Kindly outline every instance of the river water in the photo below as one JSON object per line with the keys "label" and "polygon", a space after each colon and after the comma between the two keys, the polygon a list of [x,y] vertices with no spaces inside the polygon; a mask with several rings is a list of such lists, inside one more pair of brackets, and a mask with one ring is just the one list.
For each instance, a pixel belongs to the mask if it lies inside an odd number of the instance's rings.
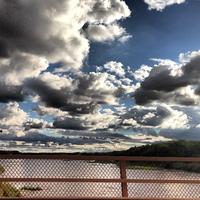
{"label": "river water", "polygon": [[[117,165],[113,164],[107,164],[83,161],[52,160],[1,160],[0,164],[5,168],[5,172],[0,177],[33,178],[120,178],[120,171]],[[62,196],[101,197],[121,197],[121,183],[45,183],[40,183],[11,183],[18,188],[25,186],[39,186],[43,189],[39,191],[22,191],[22,196],[54,196],[58,197]],[[200,198],[200,184],[150,184],[132,183],[128,185],[129,197],[152,198],[156,198],[160,197],[165,198]],[[129,169],[127,171],[127,178],[132,179],[163,179],[200,180],[200,174],[173,170],[161,170],[155,169],[150,170],[138,169],[137,170]]]}

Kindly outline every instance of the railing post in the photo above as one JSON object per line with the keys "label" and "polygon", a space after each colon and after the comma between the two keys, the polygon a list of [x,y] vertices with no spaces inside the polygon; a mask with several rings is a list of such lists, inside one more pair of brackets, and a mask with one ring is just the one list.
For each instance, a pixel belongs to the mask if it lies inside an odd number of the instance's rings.
{"label": "railing post", "polygon": [[[120,160],[120,178],[126,180],[127,180],[126,173],[126,161],[122,160]],[[122,193],[122,197],[128,197],[128,191],[127,182],[122,182],[121,185]]]}

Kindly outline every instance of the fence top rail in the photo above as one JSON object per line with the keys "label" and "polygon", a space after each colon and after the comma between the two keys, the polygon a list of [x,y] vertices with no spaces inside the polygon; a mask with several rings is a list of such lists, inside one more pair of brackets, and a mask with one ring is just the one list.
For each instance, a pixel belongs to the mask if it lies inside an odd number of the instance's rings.
{"label": "fence top rail", "polygon": [[200,162],[200,157],[153,157],[133,156],[95,156],[87,155],[89,156],[84,155],[80,155],[56,154],[18,154],[14,155],[14,154],[9,155],[4,154],[6,155],[0,155],[0,159],[41,159],[60,160],[84,160],[91,161],[89,160],[108,161],[137,161],[162,162]]}

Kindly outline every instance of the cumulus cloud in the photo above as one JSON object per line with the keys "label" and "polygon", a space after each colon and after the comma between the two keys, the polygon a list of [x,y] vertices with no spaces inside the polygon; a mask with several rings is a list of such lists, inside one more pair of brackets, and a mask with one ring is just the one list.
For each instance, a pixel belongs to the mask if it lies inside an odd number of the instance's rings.
{"label": "cumulus cloud", "polygon": [[8,85],[12,85],[15,86],[22,85],[23,81],[28,78],[37,77],[41,72],[46,70],[48,67],[48,61],[43,57],[36,56],[31,54],[23,53],[18,53],[9,58],[1,58],[0,61],[0,75],[1,73],[0,82],[6,83],[4,84]]}
{"label": "cumulus cloud", "polygon": [[61,75],[54,74],[49,72],[45,72],[38,76],[39,79],[44,82],[48,83],[49,86],[54,89],[58,90],[64,88],[68,88],[73,87],[73,83],[72,85],[73,79],[70,77],[68,77],[64,75],[61,76]]}
{"label": "cumulus cloud", "polygon": [[190,62],[190,60],[196,57],[200,56],[200,50],[196,51],[189,51],[185,53],[180,53],[179,55],[179,59],[180,63],[186,63]]}
{"label": "cumulus cloud", "polygon": [[[200,86],[199,77],[200,55],[199,51],[185,53],[179,55],[179,63],[165,59],[151,59],[157,63],[152,66],[141,65],[139,69],[135,70],[125,66],[120,62],[110,61],[101,66],[93,67],[91,71],[80,70],[88,56],[92,42],[125,42],[131,37],[121,25],[120,21],[130,16],[131,13],[124,0],[100,0],[96,1],[90,0],[31,0],[27,1],[21,0],[11,1],[1,0],[0,6],[0,102],[7,103],[0,106],[0,129],[19,135],[25,134],[33,138],[35,134],[29,134],[33,131],[40,132],[44,130],[49,131],[69,133],[71,131],[84,132],[86,138],[86,132],[108,139],[114,137],[122,139],[117,135],[111,136],[109,131],[120,129],[144,130],[158,139],[156,130],[162,130],[191,129],[192,117],[196,111],[191,115],[182,105],[199,105],[200,99]],[[169,5],[182,3],[184,1],[151,1],[145,0],[150,9],[162,10]],[[17,102],[25,100],[34,102],[29,106],[35,106],[32,111],[37,118],[30,118],[27,113],[22,110]],[[93,138],[86,141],[91,144],[95,141],[105,143],[104,141]],[[107,133],[107,138],[103,136],[100,131]],[[199,123],[195,123],[194,128],[199,128]],[[48,68],[53,63],[53,67]]]}
{"label": "cumulus cloud", "polygon": [[[87,114],[94,113],[98,108],[100,106],[104,104],[111,105],[118,105],[120,98],[133,92],[135,88],[132,80],[126,77],[126,72],[124,66],[120,63],[112,61],[107,63],[101,67],[97,67],[97,72],[81,73],[75,75],[62,75],[62,76],[48,72],[43,73],[36,78],[31,78],[25,81],[25,85],[30,95],[37,95],[37,99],[43,106],[50,107],[44,111],[44,109],[37,109],[39,113],[54,113],[57,115],[62,115],[62,112],[68,112],[68,114],[76,115],[79,114]],[[60,111],[54,109],[56,109],[62,110]]]}
{"label": "cumulus cloud", "polygon": [[105,65],[104,63],[104,67],[106,70],[107,71],[112,73],[112,72],[117,75],[120,76],[122,76],[122,78],[125,74],[125,69],[123,68],[123,64],[119,62],[111,61],[109,63],[108,61]]}
{"label": "cumulus cloud", "polygon": [[133,72],[131,72],[133,77],[135,78],[135,80],[140,82],[142,81],[149,76],[149,74],[152,69],[152,67],[146,65],[142,65],[141,67]]}
{"label": "cumulus cloud", "polygon": [[113,41],[116,39],[123,43],[127,41],[131,36],[127,34],[124,28],[123,28],[117,24],[105,25],[97,25],[93,24],[95,25],[89,25],[87,29],[86,30],[87,37],[92,41],[99,42]]}
{"label": "cumulus cloud", "polygon": [[189,118],[186,113],[185,113],[182,111],[177,110],[172,108],[168,106],[169,112],[170,110],[170,115],[164,120],[163,121],[160,125],[160,128],[165,129],[186,129],[190,128]]}
{"label": "cumulus cloud", "polygon": [[89,14],[88,12],[89,20],[87,21],[94,23],[98,23],[107,24],[112,23],[117,20],[123,19],[130,16],[131,12],[125,2],[120,0],[103,0],[105,1],[100,0],[95,2],[91,0],[87,2],[89,2],[91,5],[92,3],[92,10],[91,8]]}
{"label": "cumulus cloud", "polygon": [[29,118],[31,119],[27,119],[29,120],[25,122],[23,126],[24,126],[25,130],[26,131],[32,129],[41,129],[47,127],[48,124],[49,123],[44,120],[35,118]]}
{"label": "cumulus cloud", "polygon": [[23,125],[26,121],[28,118],[28,116],[26,112],[25,112],[20,108],[18,103],[9,103],[5,105],[1,105],[0,110],[0,128],[2,129],[6,129],[9,131],[15,132],[18,136],[19,135],[23,134],[23,128],[22,130]]}
{"label": "cumulus cloud", "polygon": [[7,58],[0,58],[0,75],[1,73],[0,82],[0,102],[17,101],[23,101],[24,99],[23,83],[25,79],[29,78],[36,77],[43,71],[47,69],[48,65],[48,64],[47,60],[43,57],[41,57],[26,53],[16,53],[13,57]]}
{"label": "cumulus cloud", "polygon": [[119,116],[116,115],[111,113],[110,114],[106,113],[96,112],[97,113],[83,115],[81,116],[73,116],[56,118],[53,124],[54,128],[66,129],[77,130],[107,130],[107,129],[120,121]]}
{"label": "cumulus cloud", "polygon": [[34,108],[33,111],[36,111],[39,116],[47,116],[45,115],[50,116],[52,116],[56,118],[59,117],[63,117],[69,115],[69,113],[65,111],[59,110],[61,109],[51,107],[47,107],[43,105],[36,105],[38,106]]}
{"label": "cumulus cloud", "polygon": [[[0,101],[5,103],[10,102],[29,100],[33,101],[38,104],[34,110],[41,116],[52,116],[55,120],[55,126],[61,126],[61,119],[66,120],[72,124],[81,124],[80,127],[92,128],[95,126],[87,119],[96,113],[96,120],[106,116],[97,114],[97,110],[100,106],[105,104],[112,105],[118,105],[120,97],[132,91],[132,82],[125,76],[125,72],[121,63],[116,63],[104,65],[110,68],[101,72],[84,73],[79,71],[88,55],[91,42],[107,42],[116,40],[121,42],[125,42],[131,37],[121,25],[119,21],[130,16],[131,12],[126,4],[123,0],[100,0],[96,1],[88,0],[60,0],[56,1],[50,0],[47,2],[44,0],[31,0],[27,2],[22,0],[8,1],[2,0],[0,3],[0,71],[1,75],[0,80]],[[37,119],[32,119],[27,116],[17,124],[10,124],[10,127],[17,127],[26,132],[31,129],[50,127],[45,121]],[[18,114],[22,114],[23,112],[17,103],[8,103],[6,109],[12,107],[18,109]],[[50,63],[60,63],[53,72],[47,71]],[[102,120],[101,127],[108,127],[106,120]],[[7,118],[5,116],[2,121],[2,127]],[[17,113],[12,114],[17,118]],[[12,122],[7,119],[7,123]],[[9,125],[4,124],[9,129]],[[11,114],[12,110],[8,110]],[[95,120],[94,124],[98,124]]]}
{"label": "cumulus cloud", "polygon": [[[129,109],[124,115],[120,115],[122,120],[119,125],[120,126],[124,128],[130,128],[136,131],[138,131],[142,130],[143,134],[149,134],[151,133],[151,128],[152,130],[157,129],[172,129],[188,129],[191,127],[191,123],[190,118],[187,113],[183,110],[179,109],[175,107],[171,107],[168,105],[163,103],[159,105],[155,104],[150,106],[135,106],[131,109]],[[157,135],[157,133],[155,134],[153,130],[152,136],[153,135]],[[148,131],[145,133],[144,128]]]}
{"label": "cumulus cloud", "polygon": [[76,96],[71,95],[72,93],[65,88],[66,89],[62,89],[58,90],[51,87],[48,84],[41,80],[37,79],[33,79],[27,82],[28,87],[39,95],[41,101],[47,106],[55,108],[58,108],[62,110],[70,112],[72,114],[80,114],[93,112],[93,111],[95,108],[95,104],[91,103],[79,103],[81,102],[75,103],[78,101],[73,101],[73,98]]}
{"label": "cumulus cloud", "polygon": [[[0,55],[2,57],[12,57],[16,52],[34,54],[32,55],[45,57],[50,63],[63,62],[63,67],[58,70],[63,71],[73,69],[79,69],[82,65],[89,52],[90,42],[83,32],[85,32],[84,25],[87,24],[96,26],[97,29],[101,29],[104,24],[109,27],[108,29],[119,29],[118,31],[124,32],[124,29],[113,25],[117,21],[130,16],[130,10],[124,1],[120,0],[101,0],[97,1],[87,0],[60,0],[56,1],[52,0],[47,1],[43,0],[31,0],[27,2],[22,0],[10,1],[2,0],[0,4],[0,42],[1,46]],[[115,37],[117,31],[110,30],[110,35],[107,39]]]}
{"label": "cumulus cloud", "polygon": [[166,117],[170,116],[171,112],[170,114],[170,110],[163,106],[151,107],[147,107],[135,106],[134,108],[129,111],[126,115],[126,118],[131,118],[135,120],[138,124],[149,126],[156,126],[161,124]]}
{"label": "cumulus cloud", "polygon": [[164,66],[162,62],[152,69],[148,77],[141,83],[141,87],[135,92],[135,99],[138,104],[144,104],[149,103],[153,101],[168,101],[172,103],[176,103],[185,105],[189,105],[198,104],[199,100],[199,74],[200,58],[198,54],[192,54],[191,52],[191,57],[188,55],[186,56],[191,58],[188,62],[181,63],[174,66],[173,62],[166,62],[169,64]]}
{"label": "cumulus cloud", "polygon": [[186,0],[144,0],[145,3],[148,4],[149,8],[148,6],[149,10],[156,9],[157,11],[161,11],[167,7],[167,6],[171,6],[171,5],[184,3]]}

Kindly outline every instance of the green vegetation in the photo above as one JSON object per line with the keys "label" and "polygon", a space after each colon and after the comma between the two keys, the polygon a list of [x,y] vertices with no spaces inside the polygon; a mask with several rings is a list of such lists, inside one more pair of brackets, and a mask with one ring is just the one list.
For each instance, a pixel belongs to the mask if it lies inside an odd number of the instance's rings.
{"label": "green vegetation", "polygon": [[39,191],[43,189],[39,186],[24,186],[20,189],[22,190],[35,191]]}
{"label": "green vegetation", "polygon": [[[89,155],[97,155],[118,156],[146,156],[146,157],[150,156],[155,157],[200,157],[200,142],[196,141],[172,141],[168,142],[156,143],[138,147],[134,147],[129,149],[125,151],[118,151],[107,153],[102,153],[86,154]],[[130,169],[146,169],[153,170],[162,168],[169,169],[182,170],[192,172],[200,173],[200,163],[178,162],[128,162],[126,166]]]}
{"label": "green vegetation", "polygon": [[[188,141],[173,141],[169,142],[166,142],[149,145],[139,147],[135,147],[123,152],[113,152],[114,155],[138,156],[169,157],[199,157],[200,155],[200,142]],[[151,170],[161,168],[179,170],[200,173],[200,163],[177,162],[159,162],[153,163],[129,162],[128,164],[129,168],[133,168],[134,169],[135,167],[139,168],[138,166],[139,164],[142,170],[145,166],[145,168]]]}
{"label": "green vegetation", "polygon": [[[20,191],[12,185],[10,183],[6,183],[0,182],[0,197],[20,197]],[[5,171],[4,167],[0,165],[0,174],[1,174]]]}
{"label": "green vegetation", "polygon": [[4,167],[0,165],[0,175],[5,171]]}
{"label": "green vegetation", "polygon": [[20,191],[12,185],[9,183],[0,183],[0,197],[20,197]]}
{"label": "green vegetation", "polygon": [[106,155],[125,156],[142,156],[169,157],[200,157],[200,142],[192,141],[184,141],[180,140],[182,141],[174,141],[158,143],[151,144],[138,147],[133,147],[126,151],[118,151],[109,153]]}

